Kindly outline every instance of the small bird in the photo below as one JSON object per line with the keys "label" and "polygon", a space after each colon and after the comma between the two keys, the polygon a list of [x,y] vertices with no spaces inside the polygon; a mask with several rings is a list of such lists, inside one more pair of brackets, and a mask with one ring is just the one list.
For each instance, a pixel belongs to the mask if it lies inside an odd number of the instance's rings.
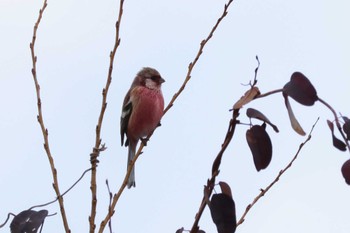
{"label": "small bird", "polygon": [[[136,148],[139,140],[144,140],[143,138],[150,134],[158,126],[163,115],[164,105],[164,101],[161,89],[161,85],[166,81],[161,76],[157,70],[149,67],[145,67],[140,71],[137,74],[133,82],[124,99],[120,123],[121,145],[124,146],[124,136],[128,137],[125,142],[125,146],[128,146],[128,161],[127,168],[128,168],[135,155]],[[129,177],[127,185],[128,188],[135,187],[135,172],[133,168]]]}

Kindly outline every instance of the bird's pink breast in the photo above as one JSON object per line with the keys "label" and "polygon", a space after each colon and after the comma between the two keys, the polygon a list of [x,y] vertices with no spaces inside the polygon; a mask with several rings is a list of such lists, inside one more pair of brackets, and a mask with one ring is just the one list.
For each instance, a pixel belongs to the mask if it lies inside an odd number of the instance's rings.
{"label": "bird's pink breast", "polygon": [[164,102],[162,94],[160,90],[153,90],[143,87],[137,87],[131,92],[133,107],[132,112],[129,121],[127,134],[130,135],[136,136],[136,140],[149,134],[156,128],[162,117],[164,108]]}

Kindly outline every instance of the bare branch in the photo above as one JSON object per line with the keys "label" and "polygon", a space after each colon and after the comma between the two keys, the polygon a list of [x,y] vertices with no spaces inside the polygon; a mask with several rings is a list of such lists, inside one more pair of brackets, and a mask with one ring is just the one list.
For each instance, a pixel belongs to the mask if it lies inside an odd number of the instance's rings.
{"label": "bare branch", "polygon": [[92,170],[91,175],[91,185],[90,187],[92,196],[91,207],[91,213],[89,217],[90,233],[95,232],[96,225],[95,224],[96,211],[97,201],[97,197],[96,192],[97,194],[96,175],[96,169],[98,161],[97,159],[101,151],[105,149],[104,145],[101,146],[101,131],[104,115],[107,105],[107,96],[110,85],[112,80],[113,66],[115,55],[118,48],[120,44],[120,23],[122,18],[123,10],[123,6],[124,0],[120,0],[119,11],[118,18],[115,25],[116,30],[115,31],[115,41],[113,49],[110,53],[110,60],[107,79],[106,84],[102,92],[102,104],[101,109],[96,128],[96,132],[95,145],[91,154],[91,166]]}
{"label": "bare branch", "polygon": [[44,12],[47,6],[47,0],[44,0],[42,8],[40,9],[38,18],[34,26],[32,41],[31,40],[30,46],[32,62],[32,72],[33,78],[35,85],[36,90],[37,102],[38,114],[37,119],[40,125],[44,140],[44,148],[48,157],[50,165],[53,178],[53,186],[57,197],[59,202],[60,210],[65,230],[67,233],[70,232],[64,206],[63,199],[62,195],[60,194],[58,178],[57,177],[57,171],[55,167],[54,161],[50,150],[48,136],[48,131],[44,124],[43,116],[42,111],[42,103],[40,95],[40,86],[37,77],[36,62],[37,64],[37,57],[35,54],[35,44],[37,36],[37,31]]}

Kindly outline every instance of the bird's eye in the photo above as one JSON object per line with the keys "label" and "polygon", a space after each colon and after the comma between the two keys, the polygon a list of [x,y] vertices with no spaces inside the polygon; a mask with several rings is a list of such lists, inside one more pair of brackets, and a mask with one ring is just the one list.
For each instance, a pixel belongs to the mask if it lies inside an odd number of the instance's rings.
{"label": "bird's eye", "polygon": [[152,75],[151,80],[156,81],[160,78],[157,76],[153,76]]}

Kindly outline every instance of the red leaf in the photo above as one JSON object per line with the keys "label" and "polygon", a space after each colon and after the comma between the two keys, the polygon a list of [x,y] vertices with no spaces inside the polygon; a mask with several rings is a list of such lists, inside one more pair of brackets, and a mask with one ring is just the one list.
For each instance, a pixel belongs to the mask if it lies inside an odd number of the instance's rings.
{"label": "red leaf", "polygon": [[[234,233],[236,229],[236,217],[235,204],[233,199],[232,198],[230,188],[227,183],[223,182],[219,182],[220,185],[223,193],[215,194],[213,194],[211,199],[210,206],[210,210],[213,221],[216,225],[218,232],[219,233]],[[229,194],[224,193],[229,191]]]}
{"label": "red leaf", "polygon": [[265,169],[269,164],[271,160],[272,156],[272,146],[271,141],[269,136],[265,130],[265,124],[261,125],[263,126],[257,125],[255,125],[248,130],[247,130],[246,134],[246,138],[250,149],[252,153],[255,166],[258,172],[262,169]]}
{"label": "red leaf", "polygon": [[343,126],[343,130],[347,136],[347,140],[350,140],[350,119],[344,116],[343,117],[344,122],[345,122]]}
{"label": "red leaf", "polygon": [[219,182],[219,183],[222,193],[223,193],[231,197],[232,197],[232,194],[231,189],[227,183],[222,181]]}
{"label": "red leaf", "polygon": [[184,228],[183,227],[179,229],[174,233],[183,233],[184,232]]}
{"label": "red leaf", "polygon": [[284,93],[293,98],[293,99],[301,104],[308,106],[312,106],[318,99],[317,93],[316,90],[309,80],[302,73],[298,72],[294,72],[291,77],[291,80],[285,85],[283,89],[283,93]]}
{"label": "red leaf", "polygon": [[346,144],[342,141],[339,139],[333,134],[332,137],[333,142],[333,146],[342,151],[346,151]]}
{"label": "red leaf", "polygon": [[246,115],[250,118],[255,118],[265,122],[271,126],[274,130],[274,131],[278,133],[279,131],[277,127],[277,125],[276,127],[273,123],[272,124],[269,120],[264,114],[257,110],[252,108],[248,108],[246,112]]}
{"label": "red leaf", "polygon": [[331,131],[332,137],[333,146],[342,151],[346,151],[346,144],[335,136],[334,131],[334,125],[331,121],[327,120],[327,123]]}
{"label": "red leaf", "polygon": [[341,169],[342,174],[347,184],[350,185],[350,160],[347,160],[343,165]]}

